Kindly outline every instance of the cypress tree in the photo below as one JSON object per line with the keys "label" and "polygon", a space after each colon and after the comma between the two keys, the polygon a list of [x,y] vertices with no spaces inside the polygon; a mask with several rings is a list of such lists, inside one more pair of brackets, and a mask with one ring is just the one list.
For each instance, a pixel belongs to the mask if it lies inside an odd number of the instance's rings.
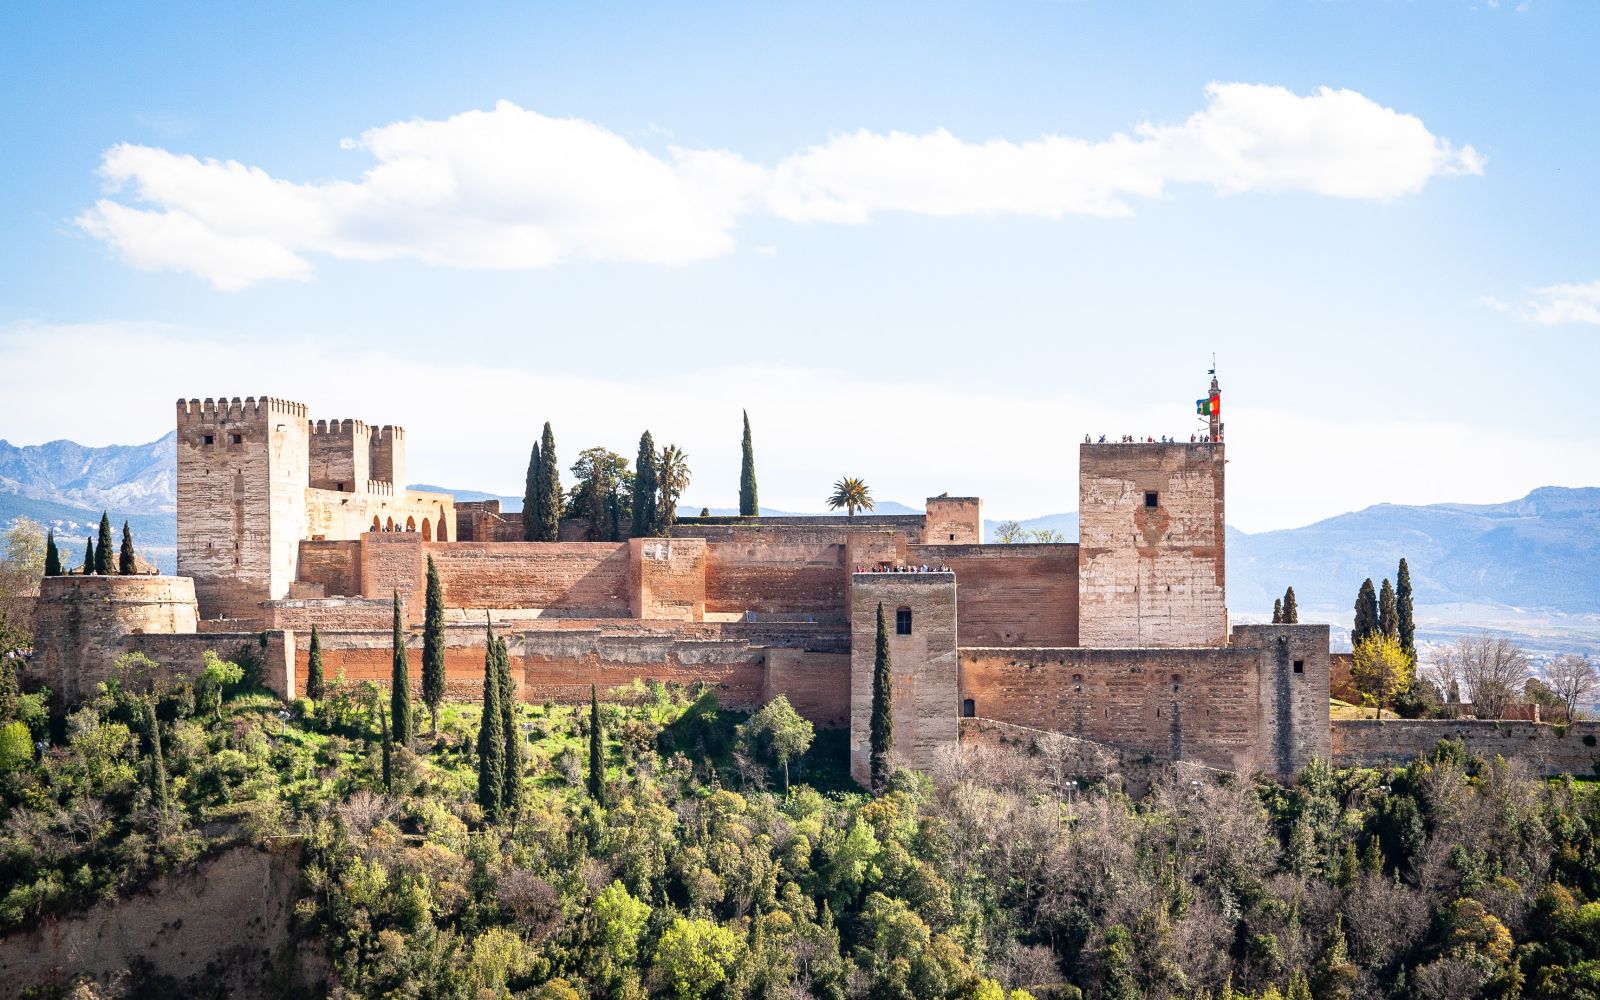
{"label": "cypress tree", "polygon": [[112,534],[108,514],[103,512],[98,534],[98,539],[94,548],[94,572],[99,575],[112,575]]}
{"label": "cypress tree", "polygon": [[1283,624],[1283,603],[1281,598],[1275,599],[1271,622],[1273,624]]}
{"label": "cypress tree", "polygon": [[591,683],[591,709],[590,718],[588,790],[594,801],[601,805],[605,805],[604,744],[596,687]]}
{"label": "cypress tree", "polygon": [[539,442],[533,442],[533,454],[528,455],[528,477],[522,491],[522,541],[529,542],[539,541],[539,525],[542,521],[541,512],[544,501],[544,488],[539,484],[544,473],[544,464],[539,457]]}
{"label": "cypress tree", "polygon": [[390,727],[388,724],[387,715],[380,706],[381,743],[382,755],[382,779],[385,792],[393,792],[393,741]]}
{"label": "cypress tree", "polygon": [[1377,594],[1371,579],[1367,578],[1360,587],[1355,605],[1355,616],[1352,632],[1352,645],[1357,644],[1374,634],[1378,628],[1378,609]]}
{"label": "cypress tree", "polygon": [[750,425],[747,411],[743,411],[743,420],[742,458],[739,501],[740,505],[740,517],[759,517],[758,493],[755,473]]}
{"label": "cypress tree", "polygon": [[59,551],[53,538],[53,528],[47,532],[46,553],[45,558],[44,575],[48,577],[62,575],[62,569]]}
{"label": "cypress tree", "polygon": [[431,731],[437,734],[437,716],[446,691],[444,633],[444,612],[441,582],[432,555],[427,560],[426,602],[424,630],[422,676],[422,697],[429,710]]}
{"label": "cypress tree", "polygon": [[393,665],[391,679],[390,711],[394,740],[404,746],[413,736],[411,692],[409,684],[409,671],[408,656],[401,618],[401,606],[396,589],[393,599]]}
{"label": "cypress tree", "polygon": [[0,722],[14,719],[21,692],[15,668],[14,657],[0,657]]}
{"label": "cypress tree", "polygon": [[1298,624],[1298,615],[1297,602],[1293,587],[1289,585],[1283,598],[1283,624]]}
{"label": "cypress tree", "polygon": [[309,643],[307,680],[305,690],[305,697],[319,702],[325,695],[326,685],[318,628],[313,624]]}
{"label": "cypress tree", "polygon": [[1397,580],[1397,613],[1398,635],[1403,650],[1414,664],[1416,661],[1414,608],[1413,593],[1408,564],[1406,558],[1401,558],[1398,569]]}
{"label": "cypress tree", "polygon": [[152,804],[159,814],[164,818],[168,810],[169,801],[167,775],[161,743],[160,727],[153,698],[146,698],[145,703],[145,722],[146,734],[149,741],[147,775]]}
{"label": "cypress tree", "polygon": [[886,787],[890,773],[890,761],[893,749],[892,688],[891,658],[883,605],[880,601],[877,608],[876,643],[870,723],[870,778],[873,791],[881,791]]}
{"label": "cypress tree", "polygon": [[118,569],[118,575],[135,575],[136,571],[135,557],[129,522],[125,520],[123,528],[121,545],[119,554]]}
{"label": "cypress tree", "polygon": [[559,522],[563,507],[563,497],[552,429],[548,420],[544,425],[540,447],[541,469],[539,485],[541,492],[540,520],[538,528],[539,540],[548,541],[557,541],[559,537]]}
{"label": "cypress tree", "polygon": [[652,534],[656,517],[657,483],[656,452],[652,434],[647,429],[641,436],[636,460],[632,502],[632,528],[631,533],[633,537],[644,537]]}
{"label": "cypress tree", "polygon": [[499,819],[504,784],[503,765],[504,746],[503,729],[503,716],[499,703],[499,692],[497,643],[489,625],[486,634],[486,653],[482,708],[477,745],[478,767],[478,783],[477,800],[490,820]]}
{"label": "cypress tree", "polygon": [[523,744],[517,720],[517,702],[510,667],[508,644],[502,636],[496,640],[496,667],[499,689],[498,703],[502,716],[502,736],[503,740],[501,805],[503,814],[512,815],[518,809],[524,766]]}
{"label": "cypress tree", "polygon": [[1381,634],[1389,637],[1398,638],[1398,619],[1396,594],[1389,580],[1385,578],[1382,582],[1379,600],[1378,627]]}
{"label": "cypress tree", "polygon": [[82,571],[84,575],[92,575],[95,571],[95,559],[93,538],[90,537],[86,539],[85,557]]}

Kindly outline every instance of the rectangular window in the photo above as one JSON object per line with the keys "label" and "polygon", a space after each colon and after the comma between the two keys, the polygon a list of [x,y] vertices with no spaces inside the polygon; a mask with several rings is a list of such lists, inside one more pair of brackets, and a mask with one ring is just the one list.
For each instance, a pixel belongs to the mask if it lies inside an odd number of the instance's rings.
{"label": "rectangular window", "polygon": [[233,444],[242,444],[242,434],[236,433],[231,435],[231,439]]}
{"label": "rectangular window", "polygon": [[896,633],[899,635],[910,635],[912,631],[912,611],[908,608],[899,608],[896,613]]}
{"label": "rectangular window", "polygon": [[1293,673],[1303,673],[1304,669],[1304,659],[1297,659],[1293,661]]}
{"label": "rectangular window", "polygon": [[1144,506],[1147,508],[1156,508],[1159,504],[1159,496],[1157,492],[1153,491],[1147,491],[1144,495]]}
{"label": "rectangular window", "polygon": [[203,443],[206,445],[212,445],[214,442],[214,435],[205,435],[203,438]]}
{"label": "rectangular window", "polygon": [[964,699],[962,705],[962,717],[971,718],[975,717],[975,703],[973,699]]}

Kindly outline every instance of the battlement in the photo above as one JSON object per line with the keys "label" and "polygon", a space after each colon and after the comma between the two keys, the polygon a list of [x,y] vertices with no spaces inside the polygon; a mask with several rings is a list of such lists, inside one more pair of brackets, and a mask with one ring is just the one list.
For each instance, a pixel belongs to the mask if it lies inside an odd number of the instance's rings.
{"label": "battlement", "polygon": [[193,424],[231,422],[258,419],[264,420],[272,416],[280,416],[305,419],[309,408],[304,404],[280,398],[252,397],[230,397],[179,399],[176,404],[177,422],[180,427]]}
{"label": "battlement", "polygon": [[309,423],[309,431],[313,437],[332,438],[353,440],[357,438],[368,439],[371,431],[370,425],[363,421],[347,419],[319,420]]}

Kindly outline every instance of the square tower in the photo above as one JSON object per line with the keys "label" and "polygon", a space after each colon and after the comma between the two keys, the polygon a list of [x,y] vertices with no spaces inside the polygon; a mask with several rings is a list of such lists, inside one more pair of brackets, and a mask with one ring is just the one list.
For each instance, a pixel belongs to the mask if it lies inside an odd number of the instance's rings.
{"label": "square tower", "polygon": [[309,441],[307,409],[303,404],[267,397],[177,401],[177,574],[193,578],[201,618],[260,618],[259,602],[284,597],[296,575],[299,543],[306,533]]}
{"label": "square tower", "polygon": [[851,576],[850,759],[851,775],[863,785],[870,779],[870,726],[876,656],[877,612],[882,605],[888,634],[892,683],[891,708],[894,732],[894,757],[906,766],[925,769],[932,765],[940,748],[956,743],[959,737],[956,580],[953,573],[864,572]]}
{"label": "square tower", "polygon": [[1228,622],[1225,600],[1224,448],[1220,441],[1189,444],[1080,444],[1079,636],[1084,647],[1221,646],[1227,643]]}

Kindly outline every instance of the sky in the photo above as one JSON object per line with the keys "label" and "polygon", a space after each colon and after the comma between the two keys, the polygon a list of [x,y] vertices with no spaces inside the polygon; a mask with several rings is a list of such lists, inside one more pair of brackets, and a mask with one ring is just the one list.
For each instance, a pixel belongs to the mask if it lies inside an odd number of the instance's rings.
{"label": "sky", "polygon": [[538,428],[551,421],[564,462],[593,444],[633,456],[642,430],[686,449],[693,474],[685,504],[736,504],[741,410],[750,412],[764,506],[815,512],[838,477],[863,476],[877,497],[913,504],[940,492],[984,497],[986,516],[1023,518],[1077,508],[1077,446],[1085,434],[1189,435],[1216,357],[1229,445],[1228,522],[1248,531],[1290,527],[1375,503],[1499,502],[1544,485],[1600,485],[1600,425],[1593,402],[1600,365],[1600,4],[1527,0],[1052,3],[46,5],[0,6],[0,437],[15,442],[144,443],[171,429],[177,397],[274,395],[308,403],[312,416],[405,425],[413,482],[517,494]]}

